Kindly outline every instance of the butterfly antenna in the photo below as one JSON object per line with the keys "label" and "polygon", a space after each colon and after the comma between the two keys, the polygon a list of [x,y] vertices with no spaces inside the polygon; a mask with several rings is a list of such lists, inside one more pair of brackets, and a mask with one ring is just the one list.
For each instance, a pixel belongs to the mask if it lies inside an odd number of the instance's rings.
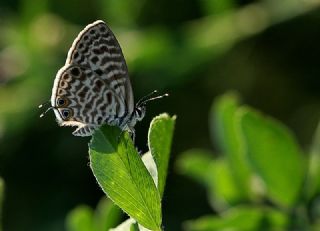
{"label": "butterfly antenna", "polygon": [[[41,114],[40,117],[41,118],[49,111],[54,108],[52,107],[50,107],[46,109],[46,111]],[[51,103],[49,102],[51,101],[48,101],[44,103],[39,105],[38,108],[41,108]]]}
{"label": "butterfly antenna", "polygon": [[154,92],[148,93],[150,94],[143,96],[145,97],[140,98],[136,104],[137,105],[139,105],[149,98],[153,95],[157,93],[157,90],[152,91]]}
{"label": "butterfly antenna", "polygon": [[145,104],[150,101],[157,100],[155,99],[160,99],[166,97],[170,96],[169,95],[168,93],[158,96],[149,98],[151,97],[149,96],[151,96],[156,93],[158,92],[156,90],[154,91],[145,97],[144,97],[140,100],[139,101],[137,105]]}
{"label": "butterfly antenna", "polygon": [[39,105],[38,108],[42,108],[42,107],[47,105],[51,103],[50,102],[49,100],[44,103]]}

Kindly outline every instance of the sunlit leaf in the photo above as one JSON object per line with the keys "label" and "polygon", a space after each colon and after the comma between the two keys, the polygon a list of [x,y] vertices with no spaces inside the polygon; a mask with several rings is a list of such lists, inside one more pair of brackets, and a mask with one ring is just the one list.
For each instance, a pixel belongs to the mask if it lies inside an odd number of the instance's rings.
{"label": "sunlit leaf", "polygon": [[297,202],[305,174],[305,161],[300,149],[291,132],[283,125],[279,122],[270,118],[265,117],[258,113],[248,108],[244,108],[238,112],[241,117],[241,125],[244,137],[247,147],[247,153],[251,163],[256,172],[264,182],[270,198],[281,205],[286,206],[292,206]]}
{"label": "sunlit leaf", "polygon": [[100,186],[112,201],[142,225],[152,230],[161,230],[161,211],[160,196],[151,176],[142,161],[141,158],[133,144],[131,139],[126,132],[121,133],[119,129],[115,127],[103,126],[95,133],[90,144],[90,164],[93,172]]}
{"label": "sunlit leaf", "polygon": [[171,146],[175,121],[175,117],[171,117],[166,114],[161,114],[153,119],[150,125],[149,133],[148,135],[148,139],[150,151],[154,159],[157,166],[158,172],[158,187],[161,197],[162,197],[164,190],[167,173],[168,166]]}

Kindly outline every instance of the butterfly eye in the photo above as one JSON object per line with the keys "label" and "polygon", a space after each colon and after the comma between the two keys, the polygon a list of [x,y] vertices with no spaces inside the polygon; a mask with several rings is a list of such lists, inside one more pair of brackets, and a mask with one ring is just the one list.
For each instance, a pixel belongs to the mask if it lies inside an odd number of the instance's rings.
{"label": "butterfly eye", "polygon": [[58,98],[56,103],[58,107],[62,107],[67,105],[68,101],[67,99],[63,98]]}
{"label": "butterfly eye", "polygon": [[64,120],[69,119],[71,116],[72,115],[71,110],[67,109],[63,109],[61,112],[61,114]]}

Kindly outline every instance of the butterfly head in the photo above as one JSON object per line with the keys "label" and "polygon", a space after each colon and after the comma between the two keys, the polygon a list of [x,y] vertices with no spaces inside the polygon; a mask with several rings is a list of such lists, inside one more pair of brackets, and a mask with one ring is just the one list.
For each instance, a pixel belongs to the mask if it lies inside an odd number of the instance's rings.
{"label": "butterfly head", "polygon": [[143,104],[138,106],[136,106],[134,112],[134,116],[137,121],[141,121],[144,117],[146,112],[146,106],[147,105]]}

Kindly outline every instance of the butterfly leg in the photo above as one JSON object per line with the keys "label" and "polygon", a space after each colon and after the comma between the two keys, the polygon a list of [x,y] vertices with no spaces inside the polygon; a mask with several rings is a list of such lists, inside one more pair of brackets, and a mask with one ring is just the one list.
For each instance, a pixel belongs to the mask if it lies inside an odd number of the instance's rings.
{"label": "butterfly leg", "polygon": [[131,127],[128,131],[129,134],[133,142],[134,145],[135,143],[135,130],[132,128]]}
{"label": "butterfly leg", "polygon": [[76,136],[91,136],[97,128],[96,126],[86,125],[85,126],[77,128],[72,134]]}
{"label": "butterfly leg", "polygon": [[127,131],[128,132],[130,136],[133,141],[134,144],[135,140],[135,131],[133,129],[130,129],[126,130],[121,130],[121,131],[118,137],[118,144],[120,140],[120,136],[121,137],[123,133]]}

